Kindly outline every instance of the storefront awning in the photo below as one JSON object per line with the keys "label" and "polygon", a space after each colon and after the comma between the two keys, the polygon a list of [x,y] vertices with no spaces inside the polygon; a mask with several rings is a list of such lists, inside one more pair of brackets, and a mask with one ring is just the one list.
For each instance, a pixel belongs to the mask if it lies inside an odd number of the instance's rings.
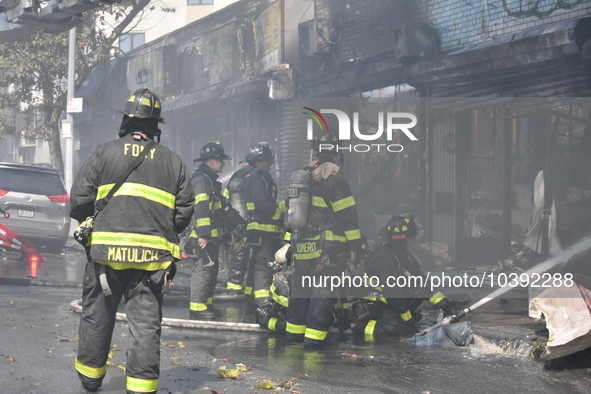
{"label": "storefront awning", "polygon": [[583,65],[581,45],[591,37],[582,37],[589,34],[588,28],[591,23],[591,17],[561,22],[501,37],[477,44],[469,45],[442,56],[429,58],[407,65],[405,72],[414,86],[434,84],[443,87],[454,87],[470,84],[478,83],[484,86],[487,81],[498,84],[501,78],[530,72],[536,68],[550,67],[567,63],[574,66]]}

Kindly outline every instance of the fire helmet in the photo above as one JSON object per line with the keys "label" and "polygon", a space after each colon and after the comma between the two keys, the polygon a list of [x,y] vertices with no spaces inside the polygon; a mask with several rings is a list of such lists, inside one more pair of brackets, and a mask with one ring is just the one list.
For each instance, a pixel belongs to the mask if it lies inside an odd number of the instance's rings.
{"label": "fire helmet", "polygon": [[226,155],[222,144],[220,141],[208,142],[201,150],[200,153],[200,157],[195,159],[194,162],[203,161],[209,159],[220,159],[224,160],[231,159],[230,157]]}
{"label": "fire helmet", "polygon": [[149,89],[144,88],[134,91],[127,99],[122,112],[131,118],[154,118],[161,122],[165,121],[161,116],[161,101],[156,94]]}
{"label": "fire helmet", "polygon": [[257,161],[268,160],[275,160],[275,151],[270,147],[268,142],[259,142],[250,146],[247,150],[245,157],[245,161],[249,163],[249,164],[253,163]]}
{"label": "fire helmet", "polygon": [[379,242],[382,244],[394,241],[404,241],[410,237],[420,238],[424,233],[420,225],[417,224],[411,214],[405,214],[401,215],[396,215],[392,216],[386,225],[379,231],[378,238]]}
{"label": "fire helmet", "polygon": [[[321,144],[327,144],[321,148],[323,152],[328,151],[336,151],[336,147],[340,145],[340,142],[336,133],[328,130],[319,130],[314,133],[313,139],[311,142],[312,148],[318,152]],[[332,147],[329,146],[332,145]]]}

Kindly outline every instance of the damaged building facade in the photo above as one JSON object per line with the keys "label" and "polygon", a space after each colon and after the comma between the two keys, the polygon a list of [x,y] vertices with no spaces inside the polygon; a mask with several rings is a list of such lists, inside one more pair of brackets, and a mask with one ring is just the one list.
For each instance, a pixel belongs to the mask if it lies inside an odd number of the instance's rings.
{"label": "damaged building facade", "polygon": [[445,243],[455,260],[481,264],[492,263],[509,254],[511,241],[522,241],[533,217],[533,183],[539,171],[544,171],[546,206],[555,201],[558,234],[564,245],[591,231],[591,120],[591,4],[580,0],[547,0],[532,2],[513,0],[466,1],[413,0],[241,0],[212,15],[173,32],[118,59],[86,82],[86,87],[77,92],[91,105],[75,118],[82,161],[96,145],[114,138],[121,117],[112,108],[136,88],[149,87],[160,94],[164,102],[163,143],[180,154],[189,164],[205,142],[220,139],[233,158],[232,167],[237,168],[249,144],[268,140],[277,152],[276,178],[282,192],[286,190],[291,172],[309,161],[306,136],[307,115],[301,113],[328,98],[358,98],[359,106],[348,107],[370,128],[377,128],[375,113],[363,115],[363,100],[375,101],[386,111],[401,112],[410,99],[418,122],[413,129],[417,142],[398,132],[391,142],[383,138],[374,142],[395,143],[404,147],[403,152],[373,151],[345,152],[345,171],[359,206],[362,230],[372,236],[384,219],[395,213],[411,212],[426,226],[428,239]]}

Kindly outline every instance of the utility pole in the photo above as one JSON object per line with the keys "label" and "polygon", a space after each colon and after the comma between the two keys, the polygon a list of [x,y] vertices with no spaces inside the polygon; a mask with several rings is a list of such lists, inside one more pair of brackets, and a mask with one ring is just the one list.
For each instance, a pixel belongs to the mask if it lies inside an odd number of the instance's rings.
{"label": "utility pole", "polygon": [[[73,146],[74,124],[72,115],[67,114],[67,119],[62,122],[62,138],[65,139],[64,170],[65,183],[68,191],[71,190],[73,179]],[[75,58],[76,36],[76,27],[73,27],[69,32],[68,74],[68,78],[67,99],[73,99],[75,94]]]}

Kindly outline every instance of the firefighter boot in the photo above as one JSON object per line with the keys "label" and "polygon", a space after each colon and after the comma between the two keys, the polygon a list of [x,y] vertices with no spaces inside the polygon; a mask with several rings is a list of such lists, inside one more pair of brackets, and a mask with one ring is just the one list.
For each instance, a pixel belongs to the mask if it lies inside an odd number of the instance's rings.
{"label": "firefighter boot", "polygon": [[91,378],[81,374],[82,373],[78,372],[78,375],[84,389],[88,392],[97,392],[100,390],[104,376],[103,376],[99,378]]}
{"label": "firefighter boot", "polygon": [[190,313],[189,319],[192,320],[213,320],[216,318],[216,314],[214,311],[210,310],[195,311],[191,310]]}

